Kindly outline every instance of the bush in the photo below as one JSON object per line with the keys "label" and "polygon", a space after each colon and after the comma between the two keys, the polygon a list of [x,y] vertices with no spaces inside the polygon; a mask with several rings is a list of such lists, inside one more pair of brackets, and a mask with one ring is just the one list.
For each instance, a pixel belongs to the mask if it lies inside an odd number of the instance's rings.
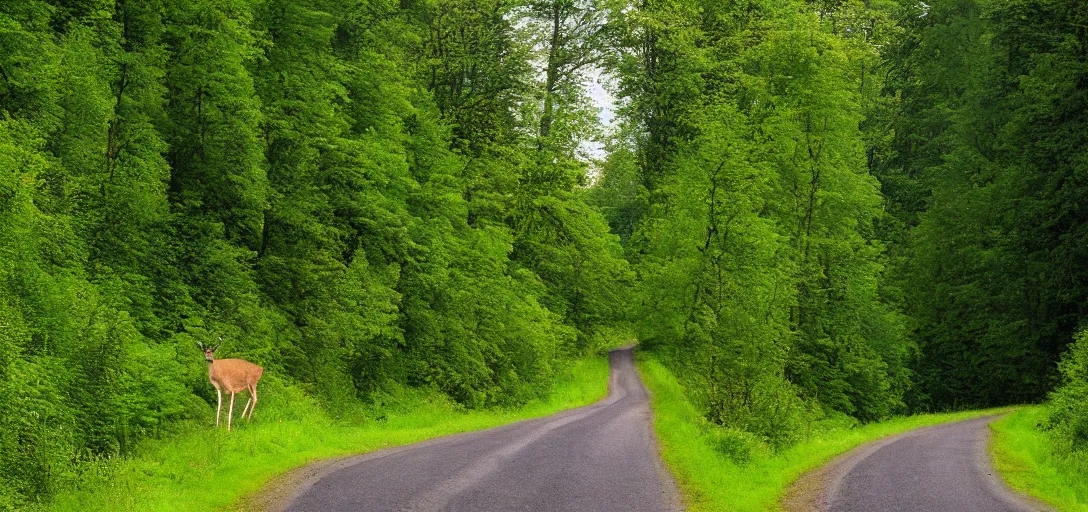
{"label": "bush", "polygon": [[1048,426],[1061,438],[1070,444],[1074,450],[1088,450],[1088,330],[1079,333],[1059,364],[1059,369],[1062,376],[1062,385],[1051,394],[1051,406]]}
{"label": "bush", "polygon": [[731,428],[723,428],[711,426],[707,436],[715,450],[724,457],[738,464],[747,464],[752,458],[753,452],[759,445],[759,438],[748,432]]}

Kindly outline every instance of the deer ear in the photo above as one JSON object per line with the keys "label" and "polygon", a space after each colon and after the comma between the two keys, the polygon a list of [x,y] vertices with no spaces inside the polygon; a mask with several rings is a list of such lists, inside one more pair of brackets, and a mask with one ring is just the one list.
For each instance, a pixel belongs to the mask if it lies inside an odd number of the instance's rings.
{"label": "deer ear", "polygon": [[196,344],[199,349],[204,350],[205,347],[203,343],[199,341],[197,341]]}

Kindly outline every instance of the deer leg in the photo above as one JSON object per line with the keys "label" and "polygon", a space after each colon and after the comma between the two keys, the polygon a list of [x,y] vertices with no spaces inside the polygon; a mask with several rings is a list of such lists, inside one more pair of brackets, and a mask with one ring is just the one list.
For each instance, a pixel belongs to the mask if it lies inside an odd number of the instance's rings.
{"label": "deer leg", "polygon": [[230,405],[228,413],[228,431],[230,431],[231,427],[233,407],[234,405],[235,394],[233,391],[231,394],[231,398]]}
{"label": "deer leg", "polygon": [[249,409],[252,402],[252,400],[251,396],[247,398],[247,402],[244,407],[242,412],[241,415],[242,419],[247,417],[247,412]]}
{"label": "deer leg", "polygon": [[258,400],[257,396],[256,385],[253,385],[250,390],[252,400],[252,404],[249,410],[249,419],[252,419],[253,411]]}
{"label": "deer leg", "polygon": [[217,386],[217,412],[216,425],[218,428],[220,421],[220,416],[222,401],[222,395],[221,391]]}

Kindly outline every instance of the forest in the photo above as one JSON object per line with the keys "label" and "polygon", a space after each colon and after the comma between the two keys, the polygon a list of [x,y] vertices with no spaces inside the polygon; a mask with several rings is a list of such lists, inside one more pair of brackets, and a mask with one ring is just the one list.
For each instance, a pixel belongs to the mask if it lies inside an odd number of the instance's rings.
{"label": "forest", "polygon": [[[575,360],[633,338],[681,376],[685,393],[711,423],[779,449],[797,442],[814,421],[839,418],[861,424],[905,414],[1049,402],[1045,429],[1066,450],[1088,453],[1088,334],[1079,334],[1088,312],[1088,5],[1074,0],[583,0],[0,0],[0,510],[47,502],[83,464],[132,454],[144,440],[167,438],[189,422],[207,426],[216,400],[198,344],[224,338],[223,353],[264,365],[267,379],[312,397],[334,417],[403,388],[431,390],[468,409],[515,407],[546,394],[555,375]],[[599,80],[614,99],[615,121],[603,123],[591,86]]]}

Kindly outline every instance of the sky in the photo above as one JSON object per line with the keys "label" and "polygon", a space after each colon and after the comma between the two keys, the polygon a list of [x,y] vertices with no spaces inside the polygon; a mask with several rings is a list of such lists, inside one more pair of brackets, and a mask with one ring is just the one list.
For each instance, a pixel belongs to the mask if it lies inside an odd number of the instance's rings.
{"label": "sky", "polygon": [[[613,78],[604,74],[602,68],[594,68],[588,74],[587,91],[594,104],[598,109],[598,118],[604,128],[606,135],[610,134],[615,125],[615,110],[614,106],[615,98],[606,88],[612,83]],[[584,141],[582,147],[591,159],[603,159],[606,155],[603,145],[600,141]]]}

